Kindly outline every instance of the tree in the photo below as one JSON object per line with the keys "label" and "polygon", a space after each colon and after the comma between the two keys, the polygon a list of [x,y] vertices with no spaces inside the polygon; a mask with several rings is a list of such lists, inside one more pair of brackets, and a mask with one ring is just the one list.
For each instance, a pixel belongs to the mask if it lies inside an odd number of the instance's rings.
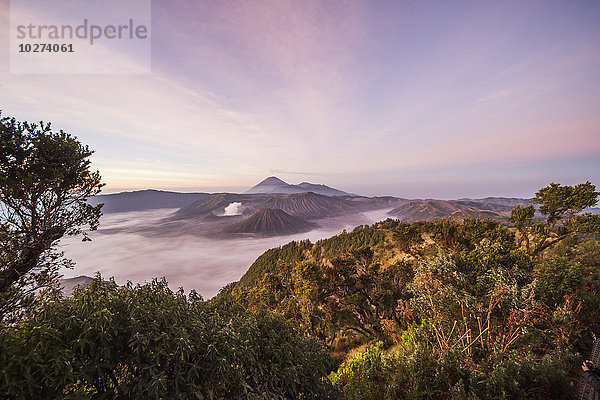
{"label": "tree", "polygon": [[598,203],[598,197],[599,193],[595,191],[595,186],[588,181],[574,186],[563,186],[559,184],[553,183],[546,187],[539,190],[536,194],[532,201],[540,205],[540,212],[547,216],[546,221],[552,229],[557,223],[561,222],[565,225],[569,225],[575,216],[587,208],[592,207]]}
{"label": "tree", "polygon": [[526,206],[518,205],[512,209],[511,214],[510,220],[514,225],[521,235],[521,241],[525,241],[527,251],[529,254],[530,250],[529,229],[531,228],[532,222],[535,212],[535,207],[531,205]]}
{"label": "tree", "polygon": [[[527,249],[531,254],[536,255],[564,239],[581,234],[594,234],[600,232],[600,216],[589,213],[582,213],[585,209],[595,206],[598,202],[599,193],[595,191],[595,186],[588,181],[574,186],[564,186],[553,182],[548,186],[539,190],[531,201],[540,205],[539,210],[546,220],[536,224],[533,220],[535,210],[533,206],[518,206],[513,209],[511,215],[511,220],[521,235],[526,244]],[[530,245],[530,235],[535,241],[532,249]]]}
{"label": "tree", "polygon": [[74,137],[62,131],[56,132],[52,131],[50,123],[31,124],[0,116],[0,320],[9,312],[13,305],[21,301],[24,287],[32,290],[37,286],[50,282],[60,265],[69,265],[53,247],[59,238],[84,232],[84,240],[89,240],[83,228],[96,229],[101,212],[101,205],[91,206],[85,201],[91,196],[98,194],[103,186],[99,173],[90,171],[89,156],[93,153]]}

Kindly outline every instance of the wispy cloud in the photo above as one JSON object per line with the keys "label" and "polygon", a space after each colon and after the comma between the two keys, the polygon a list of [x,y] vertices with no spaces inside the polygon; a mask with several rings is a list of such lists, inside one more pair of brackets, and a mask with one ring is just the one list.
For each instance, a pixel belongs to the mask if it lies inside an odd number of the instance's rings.
{"label": "wispy cloud", "polygon": [[492,101],[502,99],[511,94],[515,93],[515,89],[501,89],[488,94],[476,101],[479,103],[489,102]]}
{"label": "wispy cloud", "polygon": [[[222,2],[153,2],[153,73],[149,76],[52,76],[8,74],[8,63],[0,64],[0,101],[5,114],[28,120],[44,119],[76,135],[95,150],[94,166],[102,171],[109,188],[152,186],[157,188],[224,186],[250,187],[268,174],[305,175],[358,192],[352,185],[353,175],[375,182],[411,171],[496,162],[559,157],[572,157],[600,150],[600,122],[598,118],[600,55],[595,49],[600,28],[587,17],[599,8],[590,4],[585,15],[567,3],[550,7],[514,2],[460,6],[388,3],[368,5],[359,1],[332,2],[279,0],[237,1]],[[0,2],[0,50],[8,54],[8,5]],[[127,54],[113,53],[114,62],[135,62]],[[544,24],[548,19],[557,22],[551,31]],[[514,19],[517,10],[524,18]],[[560,13],[565,18],[551,19]]]}
{"label": "wispy cloud", "polygon": [[272,174],[276,174],[295,175],[317,175],[317,172],[313,172],[291,171],[282,169],[271,169],[270,172]]}

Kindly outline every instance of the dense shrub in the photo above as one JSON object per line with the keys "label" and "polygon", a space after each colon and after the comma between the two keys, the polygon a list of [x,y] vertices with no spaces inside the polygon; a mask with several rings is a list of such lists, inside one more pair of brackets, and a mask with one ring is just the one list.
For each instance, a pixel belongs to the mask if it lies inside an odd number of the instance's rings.
{"label": "dense shrub", "polygon": [[18,327],[4,329],[0,345],[1,393],[12,398],[138,398],[207,399],[218,398],[239,399],[266,398],[270,399],[327,398],[331,389],[325,379],[329,367],[329,356],[323,346],[313,340],[302,337],[289,322],[269,312],[250,313],[221,298],[217,303],[207,303],[193,293],[188,296],[181,292],[172,292],[164,281],[157,281],[141,286],[118,287],[114,282],[104,282],[97,278],[85,289],[76,291],[72,297],[66,298],[57,295],[42,304]]}
{"label": "dense shrub", "polygon": [[531,354],[514,352],[494,363],[475,365],[466,365],[460,350],[450,350],[438,359],[435,355],[436,350],[425,342],[415,341],[384,351],[382,342],[378,341],[371,344],[363,351],[347,359],[336,372],[330,374],[331,382],[338,386],[346,400],[367,400],[404,399],[418,400],[431,399],[477,399],[481,400],[502,399],[569,399],[572,394],[567,373],[569,369],[566,364],[574,359],[547,355],[537,362]]}

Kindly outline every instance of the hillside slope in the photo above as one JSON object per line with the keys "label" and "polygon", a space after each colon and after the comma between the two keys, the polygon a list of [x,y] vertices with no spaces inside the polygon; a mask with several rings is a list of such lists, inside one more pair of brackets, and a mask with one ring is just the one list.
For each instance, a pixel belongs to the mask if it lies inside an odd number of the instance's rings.
{"label": "hillside slope", "polygon": [[313,259],[319,262],[332,259],[364,246],[370,246],[375,252],[377,259],[387,263],[398,257],[399,252],[395,250],[390,251],[389,247],[393,244],[392,233],[392,227],[397,226],[397,221],[388,220],[369,226],[359,226],[349,233],[345,231],[335,236],[312,243],[308,240],[298,241],[293,241],[283,246],[270,249],[258,257],[241,278],[236,287],[240,291],[253,287],[260,281],[265,274],[277,272],[277,264],[282,262],[290,265],[294,265],[301,261]]}
{"label": "hillside slope", "polygon": [[595,237],[576,237],[537,256],[523,246],[517,231],[494,220],[466,218],[462,220],[446,219],[411,224],[390,219],[370,226],[363,226],[313,244],[309,241],[293,242],[267,251],[256,260],[245,275],[228,292],[246,308],[274,311],[291,321],[309,336],[322,338],[339,367],[329,378],[353,398],[423,398],[422,393],[444,393],[440,398],[468,398],[463,396],[455,397],[457,386],[465,393],[464,382],[494,382],[489,385],[469,385],[471,398],[496,399],[501,389],[510,398],[568,399],[581,371],[574,373],[573,362],[589,352],[592,339],[588,332],[597,332],[600,300],[598,258],[600,243]]}
{"label": "hillside slope", "polygon": [[343,198],[326,196],[310,192],[306,193],[299,193],[267,198],[261,205],[265,208],[281,209],[290,215],[306,219],[318,219],[343,215],[361,211],[357,206]]}

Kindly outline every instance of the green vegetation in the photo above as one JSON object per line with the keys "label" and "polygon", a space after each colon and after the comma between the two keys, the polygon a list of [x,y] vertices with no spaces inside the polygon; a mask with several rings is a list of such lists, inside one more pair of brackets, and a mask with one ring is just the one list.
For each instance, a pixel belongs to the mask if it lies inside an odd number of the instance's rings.
{"label": "green vegetation", "polygon": [[326,342],[339,367],[330,377],[346,399],[384,399],[467,398],[490,399],[568,398],[574,394],[571,383],[577,381],[578,359],[588,352],[593,339],[600,331],[600,244],[594,235],[600,233],[598,216],[580,212],[598,202],[595,187],[588,182],[572,187],[553,184],[538,192],[534,201],[540,204],[541,218],[534,219],[535,207],[517,207],[513,212],[514,229],[492,220],[469,219],[459,222],[445,219],[411,224],[388,220],[369,227],[364,226],[312,245],[308,242],[294,243],[269,251],[257,260],[231,293],[243,304],[255,310],[271,310],[294,322],[306,335]]}
{"label": "green vegetation", "polygon": [[102,398],[163,399],[327,399],[332,391],[329,383],[323,379],[329,369],[330,359],[323,345],[301,335],[281,317],[267,312],[249,312],[225,301],[205,302],[193,292],[188,296],[170,291],[165,281],[157,281],[141,286],[118,287],[114,282],[103,282],[98,276],[87,288],[76,290],[72,297],[64,298],[58,293],[46,293],[46,299],[16,328],[6,330],[0,338],[0,360],[1,370],[0,393],[10,398]]}

